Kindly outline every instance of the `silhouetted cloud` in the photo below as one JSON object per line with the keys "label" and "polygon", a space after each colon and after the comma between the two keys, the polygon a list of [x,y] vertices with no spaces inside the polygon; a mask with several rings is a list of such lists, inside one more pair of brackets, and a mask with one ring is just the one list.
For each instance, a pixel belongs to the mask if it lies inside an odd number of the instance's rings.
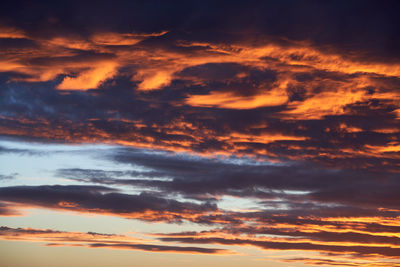
{"label": "silhouetted cloud", "polygon": [[186,202],[181,202],[176,200],[161,198],[145,192],[137,195],[122,194],[111,188],[96,186],[63,186],[57,185],[49,186],[26,186],[4,187],[0,187],[0,201],[15,203],[28,207],[41,207],[54,209],[69,210],[79,212],[91,212],[101,214],[109,214],[129,218],[134,218],[151,221],[179,221],[183,219],[197,216],[208,212],[217,211],[216,205],[207,203],[203,204],[198,204]]}
{"label": "silhouetted cloud", "polygon": [[399,253],[399,248],[394,248],[390,246],[374,246],[346,245],[348,246],[338,245],[316,244],[305,242],[291,242],[269,241],[246,239],[241,239],[207,238],[178,237],[170,237],[166,238],[160,238],[160,240],[186,243],[209,244],[238,245],[251,245],[259,247],[263,249],[294,250],[306,250],[331,252],[346,253],[352,253],[362,255],[379,255],[391,257],[398,257]]}
{"label": "silhouetted cloud", "polygon": [[[57,174],[64,178],[72,179],[76,181],[112,185],[121,185],[159,190],[164,194],[177,193],[190,198],[204,199],[228,195],[240,197],[252,197],[261,199],[287,199],[288,204],[293,201],[297,206],[300,200],[307,201],[316,201],[324,204],[328,203],[375,209],[382,207],[397,209],[399,202],[397,193],[399,189],[397,173],[385,172],[371,172],[364,170],[339,169],[325,168],[312,164],[289,162],[282,164],[275,164],[256,162],[250,159],[222,159],[191,157],[169,153],[148,153],[143,151],[126,148],[121,148],[111,155],[111,159],[119,163],[127,163],[135,167],[141,167],[142,171],[109,172],[100,170],[82,169],[60,169]],[[295,193],[289,191],[299,191]]]}
{"label": "silhouetted cloud", "polygon": [[148,244],[140,243],[146,240],[136,239],[128,236],[111,234],[103,234],[92,232],[83,233],[79,232],[72,232],[58,231],[47,229],[46,230],[29,228],[12,228],[4,226],[0,226],[0,239],[7,240],[46,242],[54,242],[52,243],[47,243],[48,246],[83,246],[92,248],[128,249],[155,252],[189,253],[210,254],[225,254],[230,252],[224,249],[178,246]]}

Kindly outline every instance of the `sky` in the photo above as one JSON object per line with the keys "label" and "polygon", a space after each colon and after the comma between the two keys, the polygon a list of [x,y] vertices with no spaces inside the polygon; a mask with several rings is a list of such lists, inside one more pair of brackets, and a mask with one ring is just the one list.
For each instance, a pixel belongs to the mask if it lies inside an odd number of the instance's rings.
{"label": "sky", "polygon": [[400,267],[400,9],[400,1],[313,1],[309,0],[255,1],[73,1],[16,1],[2,3],[0,17],[0,265],[5,267],[136,266],[269,266],[273,267],[340,266]]}

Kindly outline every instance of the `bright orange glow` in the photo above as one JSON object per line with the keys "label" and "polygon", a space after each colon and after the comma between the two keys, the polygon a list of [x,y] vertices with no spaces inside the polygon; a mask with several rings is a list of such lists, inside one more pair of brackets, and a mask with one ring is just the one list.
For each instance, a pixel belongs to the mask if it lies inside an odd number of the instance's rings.
{"label": "bright orange glow", "polygon": [[246,96],[236,96],[231,93],[227,92],[213,92],[208,95],[192,95],[186,100],[186,104],[194,106],[207,107],[229,108],[234,109],[251,109],[261,107],[273,106],[277,106],[285,104],[288,100],[287,93],[283,90],[276,89],[266,92],[262,95]]}
{"label": "bright orange glow", "polygon": [[144,80],[139,84],[138,89],[141,90],[150,90],[159,89],[167,85],[171,82],[172,78],[172,73],[167,71],[159,71],[155,70],[154,72],[151,71],[147,72],[147,71],[143,73],[139,72],[140,73],[134,77],[139,79],[140,80]]}
{"label": "bright orange glow", "polygon": [[76,90],[81,90],[97,88],[101,83],[115,75],[117,65],[113,62],[102,62],[102,63],[90,70],[83,72],[76,78],[66,77],[62,82],[57,88],[59,89]]}

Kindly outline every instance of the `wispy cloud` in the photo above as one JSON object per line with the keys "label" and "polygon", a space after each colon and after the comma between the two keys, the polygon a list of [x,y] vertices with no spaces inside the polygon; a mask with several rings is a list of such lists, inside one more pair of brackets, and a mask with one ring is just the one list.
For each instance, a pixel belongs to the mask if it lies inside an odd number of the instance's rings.
{"label": "wispy cloud", "polygon": [[146,240],[136,239],[128,236],[111,234],[103,234],[92,232],[83,233],[81,232],[73,232],[57,231],[48,229],[18,228],[13,228],[2,226],[0,229],[0,239],[30,242],[45,242],[47,246],[79,246],[91,248],[127,249],[154,252],[176,253],[221,254],[229,253],[230,252],[223,249],[204,248],[198,247],[176,246],[142,243],[145,241],[149,242],[151,240]]}

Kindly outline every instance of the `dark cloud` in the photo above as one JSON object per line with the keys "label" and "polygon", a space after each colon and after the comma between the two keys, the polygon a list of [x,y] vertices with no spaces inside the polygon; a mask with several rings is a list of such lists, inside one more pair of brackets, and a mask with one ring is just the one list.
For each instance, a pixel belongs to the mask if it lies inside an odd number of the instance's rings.
{"label": "dark cloud", "polygon": [[[310,232],[304,231],[297,229],[282,229],[263,227],[258,228],[254,227],[244,228],[232,228],[226,227],[224,230],[229,233],[237,234],[260,235],[267,235],[282,236],[300,238],[306,238],[314,241],[335,242],[356,242],[364,244],[387,244],[400,245],[400,238],[393,236],[379,236],[368,233],[346,232],[336,232],[322,231]],[[195,233],[190,234],[195,237],[196,233]]]}
{"label": "dark cloud", "polygon": [[11,153],[15,154],[28,155],[36,155],[40,154],[40,152],[27,149],[11,148],[0,146],[0,154],[6,154]]}
{"label": "dark cloud", "polygon": [[21,26],[33,34],[52,35],[84,33],[97,30],[153,32],[165,30],[189,33],[192,39],[206,41],[219,39],[224,41],[237,39],[244,34],[249,39],[256,39],[261,34],[265,34],[297,40],[311,39],[316,46],[333,46],[349,52],[354,51],[362,51],[365,56],[374,56],[378,58],[398,58],[398,21],[397,11],[399,7],[397,1],[355,1],[347,2],[327,1],[322,2],[310,1],[304,1],[300,3],[296,1],[251,1],[247,3],[240,1],[220,1],[216,3],[212,1],[193,2],[181,1],[175,1],[167,3],[163,1],[149,1],[144,2],[120,1],[112,6],[106,1],[98,1],[96,5],[72,1],[56,3],[45,1],[38,1],[34,4],[26,1],[16,1],[5,4],[0,15],[3,21]]}
{"label": "dark cloud", "polygon": [[160,240],[168,242],[169,241],[187,243],[207,244],[240,245],[251,245],[259,247],[263,249],[294,250],[315,250],[319,251],[343,253],[343,254],[350,253],[365,255],[371,255],[376,254],[391,257],[397,257],[399,254],[399,249],[388,246],[354,246],[330,245],[316,244],[304,242],[288,242],[266,241],[243,239],[205,238],[179,237],[169,237],[165,238],[160,238]]}
{"label": "dark cloud", "polygon": [[16,178],[16,177],[18,174],[19,173],[14,173],[12,174],[7,175],[1,174],[0,175],[0,181],[3,180],[8,180]]}
{"label": "dark cloud", "polygon": [[49,229],[19,228],[12,228],[4,226],[0,226],[0,239],[17,240],[28,240],[33,238],[37,241],[46,242],[57,242],[55,243],[48,243],[47,246],[66,246],[70,245],[75,246],[85,246],[91,248],[129,249],[153,252],[193,253],[208,254],[221,254],[229,252],[223,249],[209,248],[160,245],[137,243],[137,240],[128,236],[112,234],[104,234],[92,232],[83,233],[79,232],[73,232],[57,231]]}
{"label": "dark cloud", "polygon": [[201,214],[205,212],[214,211],[217,209],[216,205],[210,204],[198,204],[186,202],[180,202],[176,200],[160,198],[149,193],[142,193],[138,195],[132,195],[119,193],[115,190],[107,187],[95,186],[70,186],[51,185],[47,186],[26,186],[4,187],[0,188],[0,200],[28,206],[37,206],[46,208],[70,210],[80,212],[109,213],[118,216],[137,218],[150,221],[155,220],[178,221],[190,217],[189,215]]}
{"label": "dark cloud", "polygon": [[[72,179],[77,181],[113,185],[125,185],[144,188],[152,188],[160,191],[164,194],[177,193],[187,197],[201,199],[218,197],[222,195],[229,195],[241,197],[251,197],[262,199],[286,199],[288,203],[294,202],[293,208],[300,207],[301,202],[309,202],[338,204],[353,207],[361,207],[374,210],[381,207],[392,208],[396,209],[399,200],[396,193],[399,189],[397,173],[373,172],[358,170],[340,170],[320,167],[315,165],[300,163],[275,164],[257,163],[249,159],[211,159],[166,153],[151,153],[143,151],[125,148],[120,148],[113,154],[112,159],[119,163],[127,163],[135,167],[142,167],[142,171],[109,172],[100,170],[82,169],[60,169],[57,174],[64,178]],[[299,191],[302,194],[290,193],[284,191]]]}
{"label": "dark cloud", "polygon": [[158,245],[136,244],[111,244],[95,243],[88,246],[94,248],[104,248],[125,249],[129,249],[146,251],[155,252],[161,252],[188,253],[212,254],[222,253],[227,251],[226,250],[209,248],[193,247],[172,246]]}

